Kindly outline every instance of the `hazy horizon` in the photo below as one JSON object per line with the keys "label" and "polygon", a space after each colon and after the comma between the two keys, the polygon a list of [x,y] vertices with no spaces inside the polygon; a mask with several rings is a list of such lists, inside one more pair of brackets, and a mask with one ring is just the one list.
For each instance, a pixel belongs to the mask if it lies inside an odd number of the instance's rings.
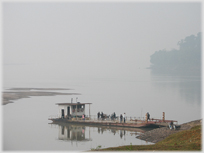
{"label": "hazy horizon", "polygon": [[[103,135],[98,133],[99,128],[92,128],[83,132],[90,136],[91,141],[78,141],[79,139],[69,142],[60,139],[60,133],[66,137],[66,131],[52,128],[50,117],[61,117],[62,108],[59,109],[56,103],[69,103],[73,97],[74,102],[93,103],[90,107],[86,106],[85,116],[92,115],[96,116],[98,112],[102,112],[108,116],[115,112],[117,117],[126,112],[126,117],[133,119],[144,119],[148,111],[153,119],[162,119],[164,111],[166,120],[175,120],[179,124],[190,122],[195,120],[202,119],[202,76],[200,75],[202,26],[201,2],[92,2],[4,2],[2,4],[2,69],[3,85],[2,100],[14,102],[3,106],[2,123],[2,146],[4,151],[43,151],[64,150],[68,151],[79,150],[84,151],[92,148],[96,148],[100,145],[104,147],[114,147],[131,144],[136,145],[142,145],[136,137],[139,133],[132,134],[128,132],[122,139],[119,134],[113,135],[111,131],[104,131]],[[30,93],[24,88],[33,88]],[[189,72],[180,74],[181,70]],[[57,90],[65,88],[73,90]],[[19,90],[11,90],[16,87]],[[75,95],[69,93],[80,93]],[[75,131],[71,134],[75,135]]]}
{"label": "hazy horizon", "polygon": [[[90,2],[45,2],[41,3],[37,2],[33,3],[21,2],[22,3],[12,2],[3,2],[3,77],[5,81],[36,77],[66,77],[73,76],[96,77],[135,76],[136,70],[143,69],[150,66],[150,57],[156,50],[178,48],[177,42],[190,35],[195,35],[201,31],[201,3],[197,2],[173,2],[169,3],[153,2],[102,2],[98,3]],[[32,70],[26,71],[22,71],[29,68]],[[10,70],[11,66],[15,67]]]}

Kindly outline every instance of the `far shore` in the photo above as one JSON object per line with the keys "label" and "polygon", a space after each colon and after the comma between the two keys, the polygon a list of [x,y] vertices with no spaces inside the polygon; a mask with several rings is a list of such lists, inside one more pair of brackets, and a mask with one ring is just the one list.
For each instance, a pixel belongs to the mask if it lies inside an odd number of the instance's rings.
{"label": "far shore", "polygon": [[[12,88],[8,90],[11,90],[9,91],[4,91],[2,94],[2,105],[6,105],[7,104],[12,103],[17,100],[19,99],[26,98],[30,98],[30,96],[48,96],[65,95],[80,95],[80,93],[64,93],[48,91],[42,91],[45,90],[70,90],[72,89],[60,88]],[[34,90],[36,91],[33,91]]]}

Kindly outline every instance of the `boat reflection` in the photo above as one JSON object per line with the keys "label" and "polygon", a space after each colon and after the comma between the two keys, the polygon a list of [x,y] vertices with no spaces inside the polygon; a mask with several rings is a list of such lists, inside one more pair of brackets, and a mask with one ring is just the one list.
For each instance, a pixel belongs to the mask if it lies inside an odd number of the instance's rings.
{"label": "boat reflection", "polygon": [[[56,127],[59,129],[58,134],[58,140],[69,141],[92,141],[91,134],[91,132],[94,133],[102,134],[106,132],[111,133],[114,135],[118,135],[121,139],[124,138],[127,133],[130,133],[131,137],[132,135],[136,135],[135,136],[140,134],[143,133],[149,129],[130,128],[116,127],[97,126],[86,126],[77,124],[59,123],[50,123],[51,127]],[[91,127],[91,131],[90,129]]]}
{"label": "boat reflection", "polygon": [[103,133],[108,131],[110,132],[114,135],[118,134],[119,135],[121,139],[127,134],[125,133],[130,133],[131,137],[133,135],[138,135],[145,132],[146,130],[141,129],[137,128],[130,128],[114,127],[106,127],[102,126],[104,127],[96,127],[98,131],[98,134],[103,134]]}
{"label": "boat reflection", "polygon": [[87,136],[86,137],[85,131],[85,129],[86,131],[85,126],[71,125],[70,124],[66,125],[62,125],[58,124],[59,131],[58,134],[58,138],[59,140],[68,141],[89,141],[91,140],[90,135],[90,134]]}

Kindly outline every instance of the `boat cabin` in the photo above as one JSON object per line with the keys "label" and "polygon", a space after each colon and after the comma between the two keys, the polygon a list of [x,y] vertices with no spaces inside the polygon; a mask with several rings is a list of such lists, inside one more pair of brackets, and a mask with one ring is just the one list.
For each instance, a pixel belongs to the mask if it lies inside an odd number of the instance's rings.
{"label": "boat cabin", "polygon": [[91,103],[82,103],[78,102],[76,103],[57,103],[57,104],[59,108],[59,114],[60,118],[78,117],[82,117],[83,114],[85,114],[85,105],[88,104],[89,106],[89,117],[90,115],[90,104],[93,104]]}

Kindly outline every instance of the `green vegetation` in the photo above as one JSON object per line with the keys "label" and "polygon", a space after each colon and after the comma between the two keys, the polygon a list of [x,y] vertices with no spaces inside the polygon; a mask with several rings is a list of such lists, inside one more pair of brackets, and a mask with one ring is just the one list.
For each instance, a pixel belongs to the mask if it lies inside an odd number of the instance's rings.
{"label": "green vegetation", "polygon": [[197,36],[191,35],[192,36],[188,36],[177,43],[177,44],[179,47],[179,49],[173,49],[168,51],[164,49],[162,50],[157,51],[153,54],[150,57],[150,61],[152,65],[149,67],[155,72],[162,73],[183,72],[196,72],[200,73],[201,69],[201,55],[202,57],[201,48],[201,33],[198,33]]}
{"label": "green vegetation", "polygon": [[98,151],[101,147],[101,145],[100,145],[95,148],[97,149],[91,148],[91,151]]}
{"label": "green vegetation", "polygon": [[144,150],[142,151],[173,151],[177,150],[184,151],[196,151],[194,150],[200,151],[201,149],[201,125],[193,127],[189,130],[182,131],[177,133],[175,133],[169,136],[165,139],[153,145],[132,145],[132,144],[127,146],[113,147],[111,148],[101,149],[93,150],[96,151],[98,150],[101,151],[140,151]]}

